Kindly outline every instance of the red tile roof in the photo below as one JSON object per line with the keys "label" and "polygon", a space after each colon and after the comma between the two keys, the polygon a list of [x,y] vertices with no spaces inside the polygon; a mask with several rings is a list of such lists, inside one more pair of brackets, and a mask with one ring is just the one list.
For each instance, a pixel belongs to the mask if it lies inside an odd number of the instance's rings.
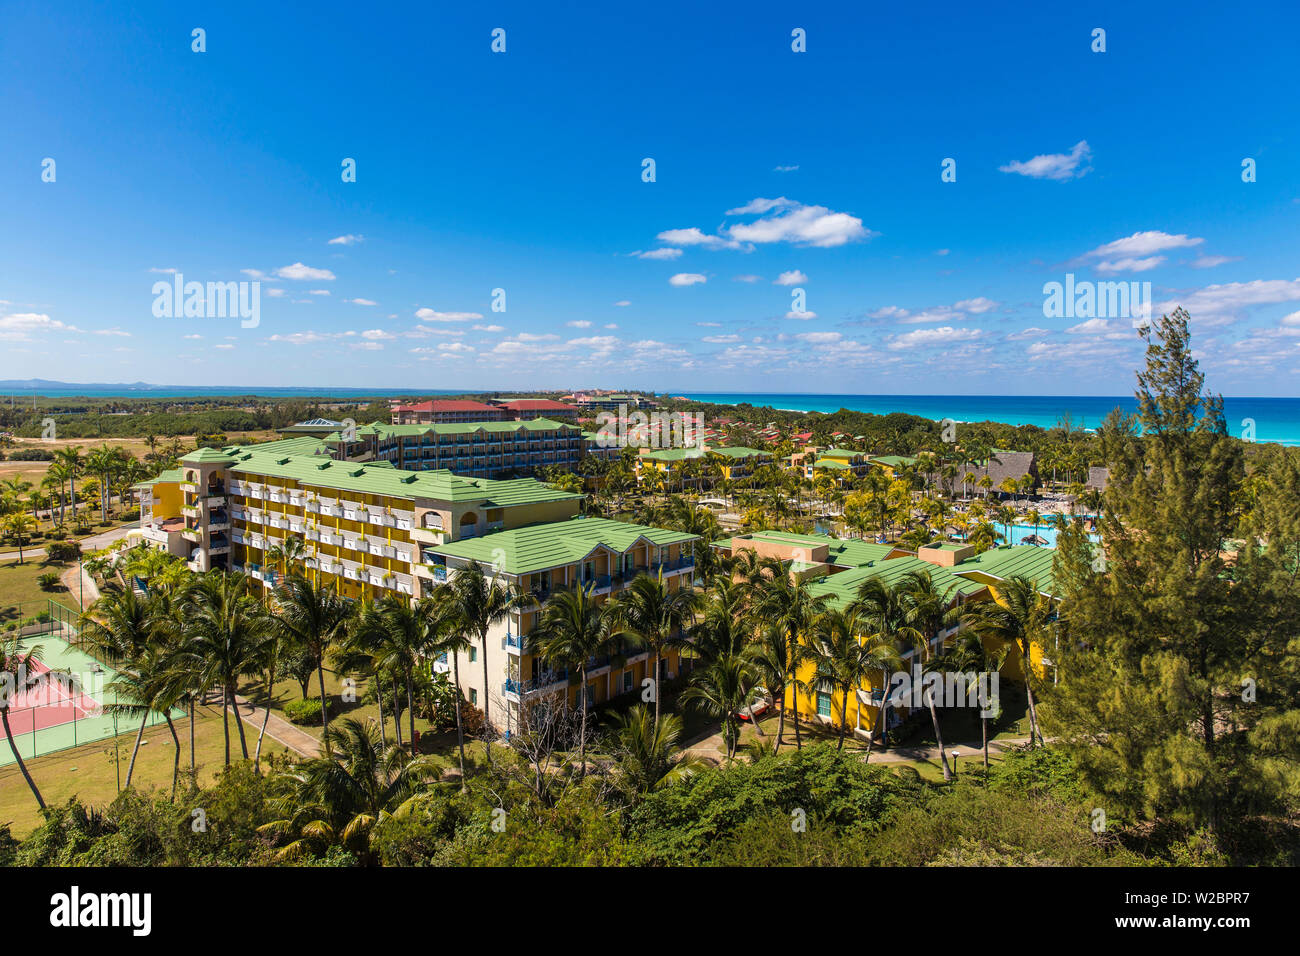
{"label": "red tile roof", "polygon": [[548,399],[519,399],[499,403],[499,407],[515,411],[552,410],[578,411],[574,406]]}
{"label": "red tile roof", "polygon": [[480,411],[493,411],[495,406],[469,400],[434,400],[412,405],[398,405],[395,411],[439,412]]}

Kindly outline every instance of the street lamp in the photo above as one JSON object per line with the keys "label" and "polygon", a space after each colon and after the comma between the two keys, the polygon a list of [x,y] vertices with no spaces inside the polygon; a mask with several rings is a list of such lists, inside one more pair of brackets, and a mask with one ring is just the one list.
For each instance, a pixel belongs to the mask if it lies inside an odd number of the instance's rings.
{"label": "street lamp", "polygon": [[958,765],[958,759],[961,753],[956,749],[951,750],[951,755],[953,762],[953,775],[955,780],[957,775]]}

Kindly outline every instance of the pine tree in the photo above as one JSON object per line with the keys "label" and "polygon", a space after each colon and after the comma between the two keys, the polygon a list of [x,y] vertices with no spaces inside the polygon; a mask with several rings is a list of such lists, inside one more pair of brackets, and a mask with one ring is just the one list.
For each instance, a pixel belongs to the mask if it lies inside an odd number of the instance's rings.
{"label": "pine tree", "polygon": [[1126,816],[1173,819],[1222,833],[1245,815],[1282,809],[1300,789],[1295,656],[1300,615],[1300,500],[1262,492],[1269,508],[1256,518],[1242,513],[1246,469],[1243,443],[1227,434],[1221,398],[1203,393],[1204,377],[1191,353],[1187,313],[1180,308],[1147,331],[1146,365],[1137,375],[1138,416],[1112,413],[1098,433],[1110,473],[1099,526],[1105,548],[1090,544],[1080,523],[1073,523],[1060,537],[1056,573],[1063,629],[1057,660],[1060,680],[1042,707],[1048,733],[1073,750],[1091,786]]}

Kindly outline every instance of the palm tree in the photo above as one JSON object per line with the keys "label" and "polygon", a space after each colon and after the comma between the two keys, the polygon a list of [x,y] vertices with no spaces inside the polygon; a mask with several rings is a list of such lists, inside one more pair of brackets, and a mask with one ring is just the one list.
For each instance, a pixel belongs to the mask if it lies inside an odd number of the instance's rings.
{"label": "palm tree", "polygon": [[214,571],[203,575],[188,595],[187,639],[178,661],[196,670],[201,687],[220,686],[223,692],[222,709],[226,766],[230,764],[229,710],[234,709],[243,758],[249,757],[246,739],[237,706],[236,693],[240,677],[261,672],[264,663],[267,641],[271,639],[273,623],[256,597],[249,593],[247,576]]}
{"label": "palm tree", "polygon": [[693,588],[682,586],[675,590],[668,589],[661,573],[656,576],[641,574],[610,603],[609,613],[613,616],[618,634],[651,651],[655,710],[655,720],[659,719],[661,708],[661,695],[659,685],[660,661],[664,653],[677,640],[677,636],[692,622],[702,600]]}
{"label": "palm tree", "polygon": [[[953,646],[946,652],[942,663],[945,670],[960,672],[976,671],[983,686],[988,687],[989,675],[998,673],[1011,648],[1011,644],[1003,644],[995,650],[989,650],[979,635],[973,630],[963,627],[956,636]],[[988,722],[995,710],[1001,710],[996,697],[981,700],[980,718],[981,722],[983,759],[986,783],[989,769]]]}
{"label": "palm tree", "polygon": [[483,709],[485,725],[489,732],[487,743],[487,756],[490,761],[490,736],[492,727],[489,708],[490,680],[488,668],[487,637],[489,629],[495,624],[505,619],[513,612],[532,602],[515,587],[498,582],[494,576],[490,579],[477,561],[470,561],[467,566],[456,571],[450,583],[450,597],[455,608],[455,613],[467,635],[478,638],[483,675]]}
{"label": "palm tree", "polygon": [[420,604],[429,621],[430,642],[425,652],[429,657],[449,656],[452,662],[456,699],[456,721],[459,756],[459,764],[462,786],[465,779],[465,759],[461,683],[459,677],[459,655],[470,648],[471,642],[462,623],[450,583],[437,586],[429,597]]}
{"label": "palm tree", "polygon": [[[857,613],[867,628],[867,639],[877,648],[892,648],[900,660],[902,648],[911,642],[911,633],[908,629],[907,617],[908,607],[901,587],[887,585],[878,577],[871,577],[862,582],[854,599],[848,608]],[[881,700],[877,710],[876,724],[869,736],[865,759],[869,760],[876,737],[884,727],[889,700],[889,668],[882,667]]]}
{"label": "palm tree", "polygon": [[59,513],[58,522],[61,527],[64,523],[66,498],[65,487],[70,471],[67,465],[57,458],[47,467],[46,475],[41,484],[51,490],[57,487],[58,491],[58,497]]}
{"label": "palm tree", "polygon": [[900,659],[891,645],[877,639],[863,640],[864,623],[853,609],[830,609],[815,618],[807,646],[807,656],[813,665],[813,673],[807,684],[810,693],[828,693],[834,698],[836,691],[842,695],[838,749],[842,751],[848,726],[847,712],[850,700],[872,672],[891,669]]}
{"label": "palm tree", "polygon": [[[363,610],[349,636],[350,641],[355,637],[371,652],[376,674],[385,670],[401,674],[405,682],[411,746],[414,754],[415,723],[414,676],[422,658],[434,640],[430,629],[433,618],[428,608],[419,603],[415,604],[395,594],[391,594]],[[376,695],[382,700],[382,691]]]}
{"label": "palm tree", "polygon": [[739,654],[729,654],[711,661],[706,667],[692,672],[690,684],[681,696],[683,703],[711,717],[722,720],[727,760],[733,759],[739,739],[739,712],[757,699],[759,692],[754,669],[746,658]]}
{"label": "palm tree", "polygon": [[278,807],[287,815],[258,828],[258,832],[273,836],[277,841],[292,838],[276,855],[277,861],[292,861],[338,843],[365,862],[371,862],[369,837],[376,823],[410,809],[411,801],[429,781],[437,779],[441,767],[431,758],[415,758],[396,746],[384,748],[373,725],[348,716],[326,731],[326,756],[303,761],[285,776],[292,792]]}
{"label": "palm tree", "polygon": [[16,696],[40,684],[44,678],[33,665],[41,660],[43,649],[39,646],[24,649],[16,631],[0,635],[0,677],[5,685],[4,692],[0,693],[0,719],[13,756],[24,778],[36,799],[41,810],[45,810],[45,802],[26,765],[16,745],[9,719],[10,708]]}
{"label": "palm tree", "polygon": [[615,717],[613,753],[616,757],[619,771],[614,784],[635,805],[647,794],[662,787],[687,779],[703,766],[703,761],[694,754],[680,754],[680,743],[683,733],[683,722],[680,716],[670,714],[656,721],[651,711],[642,704],[636,704],[626,713]]}
{"label": "palm tree", "polygon": [[[743,652],[750,662],[758,679],[767,691],[768,706],[774,706],[779,695],[782,705],[778,713],[777,735],[773,751],[777,752],[783,741],[785,711],[784,702],[787,685],[794,681],[795,663],[791,657],[791,648],[785,628],[778,624],[769,624],[762,626],[756,639],[744,648]],[[755,719],[755,728],[760,727]]]}
{"label": "palm tree", "polygon": [[580,677],[579,690],[581,713],[579,748],[579,776],[585,776],[588,704],[587,669],[591,661],[612,651],[620,640],[613,617],[607,613],[608,605],[599,604],[593,596],[595,588],[594,584],[588,587],[556,592],[547,601],[537,626],[528,636],[529,653],[538,654],[552,667],[565,667],[571,672],[576,669]]}
{"label": "palm tree", "polygon": [[344,637],[353,609],[352,603],[335,592],[332,585],[318,586],[296,571],[287,577],[275,595],[274,622],[281,630],[289,645],[304,648],[316,663],[320,693],[324,734],[327,752],[330,738],[328,734],[329,724],[323,665],[326,654],[333,643]]}
{"label": "palm tree", "polygon": [[[785,631],[788,650],[786,655],[791,667],[791,684],[803,651],[799,643],[800,636],[809,633],[816,618],[827,609],[827,599],[824,595],[815,597],[810,594],[806,580],[793,581],[783,569],[781,574],[765,579],[756,600],[756,612],[761,619],[777,625]],[[790,696],[792,703],[797,748],[801,749],[802,743],[799,716],[798,688],[792,686]]]}
{"label": "palm tree", "polygon": [[1044,743],[1037,719],[1033,689],[1032,645],[1046,646],[1047,631],[1055,618],[1055,609],[1050,598],[1040,592],[1036,582],[1021,575],[1014,575],[1000,583],[998,599],[978,602],[971,606],[962,617],[962,622],[981,638],[995,638],[1003,642],[1013,643],[1021,652],[1021,669],[1025,683],[1030,721],[1030,746],[1034,745],[1035,738]]}
{"label": "palm tree", "polygon": [[287,534],[267,551],[267,560],[279,566],[281,577],[288,576],[290,567],[295,567],[305,554],[306,547],[303,539]]}
{"label": "palm tree", "polygon": [[[959,611],[953,604],[955,585],[943,590],[937,585],[929,571],[912,571],[900,581],[905,611],[905,619],[914,639],[914,644],[921,647],[924,661],[929,664],[935,656],[935,644],[943,632],[958,625]],[[933,685],[923,688],[941,758],[945,781],[951,781],[952,777],[937,715]]]}
{"label": "palm tree", "polygon": [[25,512],[16,512],[5,516],[0,524],[5,534],[13,539],[18,549],[18,559],[17,564],[22,564],[24,548],[36,525]]}
{"label": "palm tree", "polygon": [[105,688],[114,692],[114,703],[105,706],[104,710],[111,714],[120,714],[129,718],[140,717],[140,723],[128,767],[124,786],[130,787],[137,758],[146,725],[151,714],[162,713],[175,744],[172,791],[174,797],[178,778],[181,746],[170,712],[183,694],[184,687],[176,668],[173,655],[168,648],[151,643],[130,660],[130,666],[119,671],[117,678]]}
{"label": "palm tree", "polygon": [[75,523],[77,511],[76,480],[83,473],[85,466],[85,460],[82,455],[80,446],[70,446],[55,453],[57,462],[61,464],[66,472],[70,485],[70,494],[72,511]]}

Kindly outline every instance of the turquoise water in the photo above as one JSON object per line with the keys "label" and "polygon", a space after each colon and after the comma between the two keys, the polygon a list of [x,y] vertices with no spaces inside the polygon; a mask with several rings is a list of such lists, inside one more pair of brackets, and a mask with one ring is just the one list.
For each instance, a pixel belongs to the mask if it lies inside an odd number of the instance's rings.
{"label": "turquoise water", "polygon": [[[1133,396],[862,395],[845,394],[683,392],[684,398],[723,404],[749,404],[791,410],[831,413],[844,409],[882,415],[896,411],[937,420],[948,418],[958,422],[991,421],[1015,425],[1033,425],[1045,428],[1055,427],[1063,415],[1071,415],[1073,427],[1095,429],[1116,406],[1128,413],[1137,413],[1137,403]],[[1247,438],[1247,424],[1253,423],[1255,440],[1292,445],[1300,444],[1300,398],[1252,397],[1224,397],[1224,410],[1230,434]]]}

